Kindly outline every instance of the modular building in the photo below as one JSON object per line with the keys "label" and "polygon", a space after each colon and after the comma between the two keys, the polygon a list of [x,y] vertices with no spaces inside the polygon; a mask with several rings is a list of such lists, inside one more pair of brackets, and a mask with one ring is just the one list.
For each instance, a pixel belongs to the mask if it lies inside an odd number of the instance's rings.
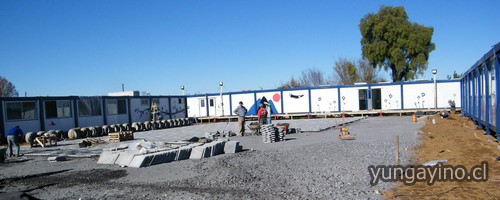
{"label": "modular building", "polygon": [[[500,43],[497,44],[481,58],[468,70],[464,74],[461,79],[461,88],[462,94],[461,99],[464,103],[463,110],[463,114],[472,120],[482,128],[485,128],[488,135],[493,131],[497,133],[500,131],[500,127],[497,126],[500,122],[497,116],[500,108],[497,107],[499,99],[496,96],[496,91],[500,83],[496,81],[496,77],[500,77]],[[497,137],[500,141],[500,136],[498,133]]]}
{"label": "modular building", "polygon": [[149,121],[152,119],[151,110],[151,106],[154,102],[163,119],[185,118],[187,115],[186,97],[182,96],[92,96],[88,97],[74,96],[67,97],[24,97],[0,98],[0,131],[4,134],[13,127],[19,125],[24,132],[32,132],[52,130],[59,130],[66,131],[72,128],[77,127],[99,126],[106,125]]}
{"label": "modular building", "polygon": [[248,110],[248,115],[256,115],[260,103],[264,98],[271,106],[273,114],[327,113],[330,112],[351,112],[367,110],[399,110],[430,109],[435,108],[435,99],[434,95],[437,88],[437,108],[445,108],[449,107],[449,100],[454,101],[457,107],[461,107],[461,99],[460,80],[437,80],[435,89],[434,81],[421,81],[371,84],[364,84],[287,89],[263,90],[235,92],[205,94],[199,95],[192,95],[187,97],[188,117],[233,116],[235,115],[233,111],[241,101]]}

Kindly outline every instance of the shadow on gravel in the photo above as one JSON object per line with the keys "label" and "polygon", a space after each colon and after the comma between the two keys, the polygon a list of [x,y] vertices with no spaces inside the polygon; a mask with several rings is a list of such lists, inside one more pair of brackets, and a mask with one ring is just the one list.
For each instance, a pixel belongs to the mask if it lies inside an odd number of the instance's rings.
{"label": "shadow on gravel", "polygon": [[7,159],[9,160],[5,160],[3,164],[0,165],[0,166],[5,165],[11,164],[22,163],[32,160],[33,159],[25,159],[17,160]]}
{"label": "shadow on gravel", "polygon": [[93,184],[107,182],[107,181],[123,177],[127,175],[126,170],[95,169],[90,170],[80,171],[75,171],[71,173],[60,174],[65,172],[72,171],[70,170],[63,170],[45,173],[36,174],[22,177],[17,177],[0,180],[0,189],[11,183],[31,186],[44,187],[53,185],[57,185],[59,188],[70,187],[81,184]]}

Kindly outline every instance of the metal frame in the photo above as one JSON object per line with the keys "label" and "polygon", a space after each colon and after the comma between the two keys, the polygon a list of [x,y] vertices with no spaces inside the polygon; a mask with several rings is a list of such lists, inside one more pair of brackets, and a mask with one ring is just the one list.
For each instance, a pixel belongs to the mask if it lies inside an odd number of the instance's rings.
{"label": "metal frame", "polygon": [[[500,119],[497,114],[500,113],[500,107],[498,106],[500,102],[500,98],[498,98],[498,92],[500,88],[500,81],[497,80],[500,76],[500,42],[499,42],[469,69],[464,74],[461,79],[461,89],[462,93],[461,97],[462,101],[462,109],[463,115],[468,117],[481,128],[485,128],[486,134],[491,134],[491,131],[496,132],[497,139],[500,140]],[[496,122],[494,126],[490,121],[490,111],[491,113],[490,104],[490,87],[495,87],[495,94],[496,98],[495,101],[496,109],[494,114],[496,115]],[[490,85],[489,74],[490,76],[490,68],[494,71],[495,85]],[[484,98],[485,110],[482,110],[483,103],[482,98]],[[491,65],[490,60],[494,60],[494,66]],[[481,118],[484,114],[484,119]]]}

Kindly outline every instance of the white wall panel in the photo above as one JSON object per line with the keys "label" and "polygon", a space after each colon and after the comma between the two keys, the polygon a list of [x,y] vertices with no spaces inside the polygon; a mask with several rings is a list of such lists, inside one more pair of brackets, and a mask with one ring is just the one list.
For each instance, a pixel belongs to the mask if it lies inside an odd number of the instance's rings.
{"label": "white wall panel", "polygon": [[291,91],[283,91],[283,100],[284,106],[283,104],[284,109],[284,113],[298,113],[309,112],[309,95],[308,90],[293,90]]}
{"label": "white wall panel", "polygon": [[359,111],[359,90],[362,89],[368,89],[368,87],[347,87],[343,88],[340,88],[341,111]]}
{"label": "white wall panel", "polygon": [[433,108],[434,106],[434,94],[433,83],[424,83],[420,84],[404,84],[403,87],[403,93],[404,109],[420,109]]}
{"label": "white wall panel", "polygon": [[[150,105],[151,103],[148,98],[131,98],[131,108],[132,112],[131,114],[132,122],[140,122],[149,121],[151,120],[150,111]],[[141,104],[141,100],[147,100],[147,105],[143,105]]]}
{"label": "white wall panel", "polygon": [[242,101],[244,105],[247,109],[249,111],[251,110],[255,103],[254,97],[254,93],[245,93],[243,94],[233,94],[232,97],[232,109],[234,110],[230,112],[232,112],[233,116],[235,115],[233,111],[237,108],[239,106],[239,102]]}
{"label": "white wall panel", "polygon": [[312,112],[334,112],[338,111],[338,89],[336,88],[329,88],[327,89],[312,89],[311,92],[311,98]]}
{"label": "white wall panel", "polygon": [[400,85],[387,85],[383,86],[372,86],[371,89],[381,89],[382,110],[401,109],[401,90]]}
{"label": "white wall panel", "polygon": [[281,102],[282,100],[281,93],[280,91],[277,91],[273,92],[261,92],[256,94],[257,100],[262,98],[265,97],[268,101],[272,102],[277,112],[278,113],[271,113],[273,114],[277,114],[282,112]]}

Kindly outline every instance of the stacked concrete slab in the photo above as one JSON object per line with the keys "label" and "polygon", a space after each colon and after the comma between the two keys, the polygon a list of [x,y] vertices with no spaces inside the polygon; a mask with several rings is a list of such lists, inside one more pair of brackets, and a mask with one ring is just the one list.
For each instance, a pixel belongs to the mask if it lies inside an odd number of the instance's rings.
{"label": "stacked concrete slab", "polygon": [[225,141],[224,148],[224,153],[228,154],[229,153],[236,153],[240,151],[241,151],[241,146],[240,146],[238,141],[227,141],[226,143]]}
{"label": "stacked concrete slab", "polygon": [[176,146],[161,148],[149,149],[146,151],[139,151],[136,149],[107,149],[102,152],[100,157],[97,163],[104,164],[115,164],[124,167],[131,167],[138,168],[180,160],[191,159],[199,159],[206,158],[227,152],[234,153],[238,151],[239,143],[236,141],[230,141],[228,148],[225,147],[226,141],[218,140],[212,142],[203,144],[201,143],[197,143],[181,146]]}

